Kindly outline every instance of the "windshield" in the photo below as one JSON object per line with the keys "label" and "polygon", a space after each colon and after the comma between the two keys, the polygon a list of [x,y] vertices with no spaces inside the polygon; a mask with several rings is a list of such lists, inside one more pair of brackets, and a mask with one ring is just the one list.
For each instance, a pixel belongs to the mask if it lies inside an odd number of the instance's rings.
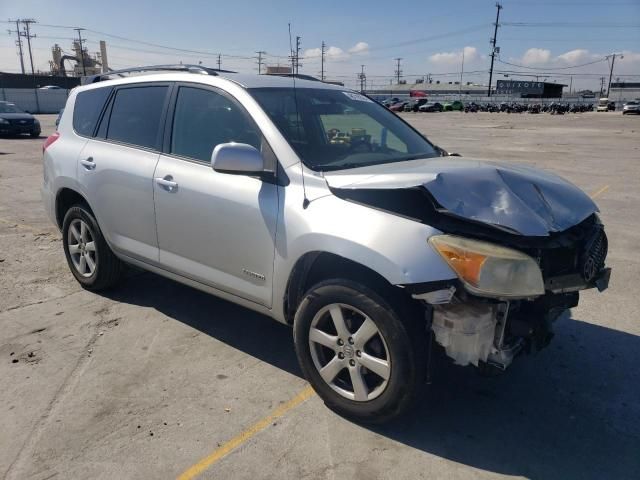
{"label": "windshield", "polygon": [[430,157],[440,156],[435,147],[398,117],[367,97],[351,91],[300,88],[294,92],[294,88],[260,88],[249,90],[294,149],[306,166],[314,170],[327,171]]}
{"label": "windshield", "polygon": [[0,113],[25,113],[13,104],[4,103],[0,103]]}

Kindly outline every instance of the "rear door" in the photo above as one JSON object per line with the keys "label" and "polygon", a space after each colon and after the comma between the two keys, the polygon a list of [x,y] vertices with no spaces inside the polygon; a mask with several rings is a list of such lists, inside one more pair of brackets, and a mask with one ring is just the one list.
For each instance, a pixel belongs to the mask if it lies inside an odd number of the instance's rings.
{"label": "rear door", "polygon": [[221,90],[188,84],[176,86],[175,105],[167,121],[172,131],[165,140],[165,152],[161,155],[154,177],[156,217],[161,266],[187,277],[266,306],[270,306],[278,203],[278,186],[253,177],[215,172],[210,165],[211,154],[216,145],[233,141],[253,145],[275,166],[275,157],[260,131],[244,108],[234,99]]}
{"label": "rear door", "polygon": [[89,140],[80,156],[78,170],[78,176],[101,228],[110,244],[115,250],[141,260],[157,262],[159,256],[155,222],[153,194],[153,176],[158,160],[171,85],[154,83],[150,84],[136,84],[115,88],[95,137]]}

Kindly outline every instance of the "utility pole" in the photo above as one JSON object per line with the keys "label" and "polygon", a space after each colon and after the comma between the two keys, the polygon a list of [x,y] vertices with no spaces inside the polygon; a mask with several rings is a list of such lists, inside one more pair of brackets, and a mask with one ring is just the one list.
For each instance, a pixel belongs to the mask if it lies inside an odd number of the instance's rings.
{"label": "utility pole", "polygon": [[493,72],[495,56],[497,52],[496,49],[497,37],[497,33],[499,25],[499,21],[500,11],[503,7],[500,3],[496,3],[497,13],[496,17],[496,21],[494,25],[494,34],[491,40],[492,49],[491,56],[490,75],[489,79],[488,92],[488,97],[492,96],[491,95],[491,89]]}
{"label": "utility pole", "polygon": [[361,93],[364,93],[366,84],[366,76],[364,72],[364,69],[365,65],[361,65],[361,73],[357,75],[360,82],[360,89]]}
{"label": "utility pole", "polygon": [[32,75],[35,75],[33,60],[31,44],[31,38],[35,38],[36,36],[34,33],[33,36],[30,32],[30,24],[37,22],[33,19],[22,19],[20,22],[24,25],[23,32],[19,35],[21,35],[27,39],[28,48]]}
{"label": "utility pole", "polygon": [[321,48],[321,81],[325,81],[325,70],[324,66],[325,62],[325,51],[326,45],[324,41],[322,41]]}
{"label": "utility pole", "polygon": [[263,55],[267,54],[266,53],[265,51],[258,51],[256,52],[258,56],[257,59],[258,69],[258,73],[260,76],[262,67],[263,61]]}
{"label": "utility pole", "polygon": [[461,93],[463,80],[464,64],[465,52],[463,47],[462,52],[462,59],[460,76],[459,87],[459,98],[461,101]]}
{"label": "utility pole", "polygon": [[607,59],[611,58],[610,72],[607,91],[607,98],[609,97],[612,79],[612,75],[616,56],[619,56],[621,59],[624,58],[622,54],[618,54],[614,53],[613,54],[606,57]]}
{"label": "utility pole", "polygon": [[219,53],[217,57],[217,69],[220,70],[221,70],[221,54]]}
{"label": "utility pole", "polygon": [[605,77],[603,76],[599,79],[601,80],[600,91],[600,96],[601,98],[604,92]]}
{"label": "utility pole", "polygon": [[400,68],[402,58],[397,58],[393,59],[396,61],[397,66],[395,72],[394,72],[396,76],[397,84],[400,84],[400,81],[402,74],[401,66]]}
{"label": "utility pole", "polygon": [[[16,18],[15,22],[16,26],[16,31],[8,30],[9,35],[16,33],[17,35],[16,45],[18,46],[19,52],[21,71],[22,74],[25,74],[24,63],[22,44],[20,29],[19,25],[21,20]],[[14,22],[14,20],[9,20],[9,22]]]}
{"label": "utility pole", "polygon": [[86,76],[86,70],[83,45],[83,40],[80,32],[84,30],[84,28],[75,28],[74,31],[75,29],[78,33],[79,49],[79,62],[81,63],[83,74],[83,76]]}
{"label": "utility pole", "polygon": [[297,75],[299,72],[299,68],[301,65],[299,61],[300,48],[301,44],[301,38],[300,36],[296,36],[296,40],[295,59],[295,74]]}

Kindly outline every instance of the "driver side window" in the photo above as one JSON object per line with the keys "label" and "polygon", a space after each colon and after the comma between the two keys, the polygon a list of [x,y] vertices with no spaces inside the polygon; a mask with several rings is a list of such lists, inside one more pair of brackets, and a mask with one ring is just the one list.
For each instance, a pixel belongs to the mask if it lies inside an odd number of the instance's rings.
{"label": "driver side window", "polygon": [[213,149],[219,144],[233,142],[249,144],[261,151],[262,136],[256,125],[251,120],[239,104],[223,95],[210,90],[181,86],[178,92],[174,114],[170,148],[170,152],[177,155],[209,163]]}

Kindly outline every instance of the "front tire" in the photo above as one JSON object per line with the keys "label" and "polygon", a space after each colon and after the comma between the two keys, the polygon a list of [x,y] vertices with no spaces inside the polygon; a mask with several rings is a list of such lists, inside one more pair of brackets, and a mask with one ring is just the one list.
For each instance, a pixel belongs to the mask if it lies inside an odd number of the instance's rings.
{"label": "front tire", "polygon": [[334,279],[317,284],[309,290],[299,307],[294,322],[294,340],[299,363],[306,377],[327,406],[342,415],[363,422],[382,423],[400,415],[410,406],[423,384],[427,345],[425,329],[421,329],[419,319],[410,313],[413,309],[393,308],[376,292],[357,282],[339,279]]}
{"label": "front tire", "polygon": [[120,277],[122,270],[122,263],[113,253],[104,238],[95,218],[84,205],[75,205],[68,210],[64,218],[62,231],[64,252],[70,269],[77,281],[86,289],[96,291],[107,289],[116,284]]}

